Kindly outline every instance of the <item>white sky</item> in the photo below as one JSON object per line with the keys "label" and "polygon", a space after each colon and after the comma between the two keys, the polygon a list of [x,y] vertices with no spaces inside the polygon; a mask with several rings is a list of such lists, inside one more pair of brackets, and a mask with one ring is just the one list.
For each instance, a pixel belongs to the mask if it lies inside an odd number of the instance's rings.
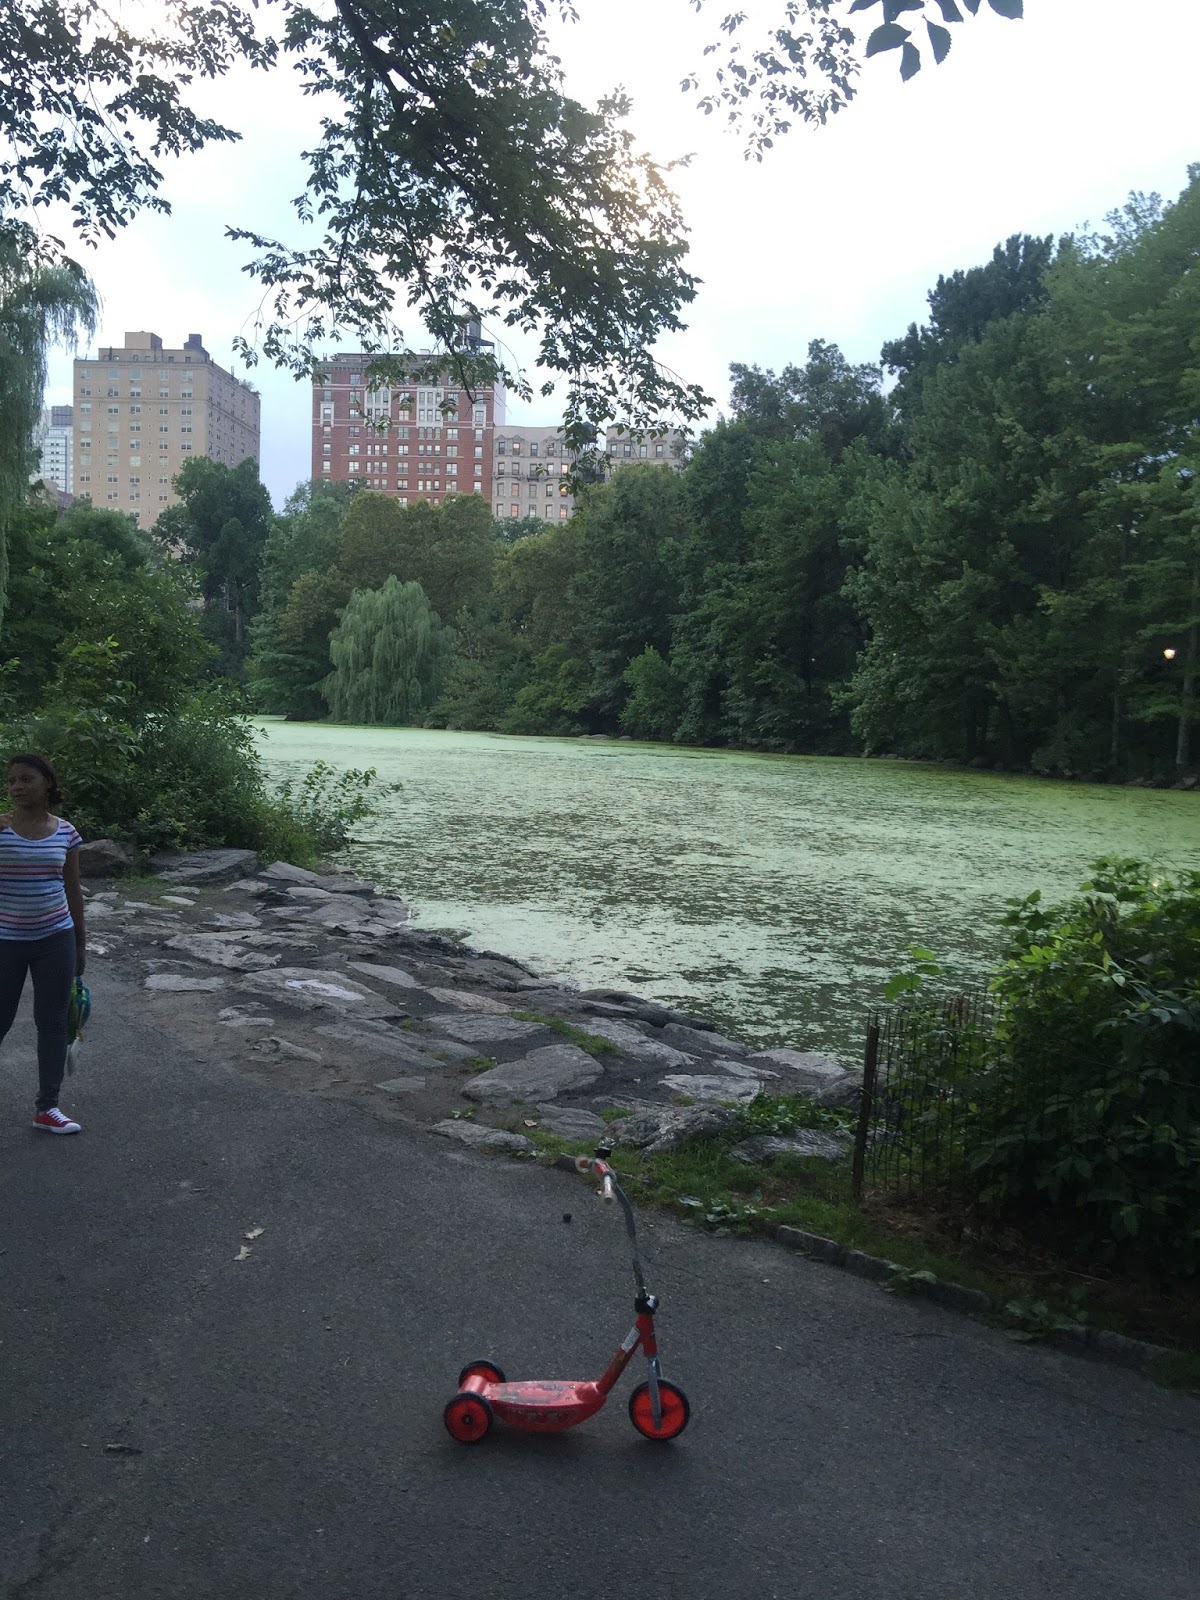
{"label": "white sky", "polygon": [[[693,166],[675,175],[692,235],[691,269],[704,280],[686,332],[663,341],[657,352],[671,368],[725,402],[731,361],[777,368],[803,359],[810,338],[834,340],[854,362],[876,360],[881,343],[925,315],[925,295],[939,274],[987,260],[995,244],[1015,232],[1060,233],[1101,218],[1134,188],[1176,197],[1190,161],[1200,161],[1200,3],[1189,0],[1026,0],[1026,20],[1011,23],[986,10],[954,29],[951,57],[903,86],[894,53],[865,64],[856,101],[824,128],[798,127],[758,164],[743,161],[738,138],[677,90],[730,4],[710,0],[698,19],[686,0],[578,0],[582,22],[555,32],[571,92],[586,102],[620,83],[634,96],[633,130],[659,160],[694,151]],[[216,360],[232,367],[231,339],[252,323],[259,293],[240,270],[248,252],[222,238],[226,223],[289,236],[287,201],[304,183],[298,152],[316,138],[314,106],[296,93],[286,68],[269,76],[244,74],[209,91],[211,112],[244,132],[244,142],[170,164],[165,191],[174,208],[168,219],[145,214],[113,242],[81,254],[104,302],[96,345],[121,342],[125,329],[152,328],[172,347],[198,331]],[[262,393],[262,475],[278,506],[310,469],[309,389],[262,364],[249,375]],[[70,353],[52,357],[47,404],[71,400]],[[558,420],[552,398],[524,407],[509,400],[509,421],[551,424]],[[784,0],[748,0],[751,15],[778,16]],[[511,339],[508,348],[519,361],[531,348]]]}

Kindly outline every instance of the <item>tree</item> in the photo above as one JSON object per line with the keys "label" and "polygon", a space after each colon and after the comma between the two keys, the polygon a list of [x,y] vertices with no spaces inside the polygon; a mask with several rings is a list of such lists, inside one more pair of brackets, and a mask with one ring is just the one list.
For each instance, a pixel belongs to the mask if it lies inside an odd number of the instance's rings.
{"label": "tree", "polygon": [[333,668],[323,688],[334,720],[371,724],[404,725],[422,718],[438,698],[453,639],[431,610],[421,585],[389,577],[380,590],[355,590],[329,642]]}
{"label": "tree", "polygon": [[[565,381],[567,442],[586,452],[590,431],[617,417],[638,426],[701,414],[708,397],[662,370],[651,353],[658,335],[679,328],[696,283],[685,267],[686,231],[664,167],[636,151],[623,121],[629,102],[618,92],[590,111],[564,93],[561,70],[542,29],[548,0],[340,0],[318,9],[299,0],[278,0],[278,42],[250,5],[161,0],[159,30],[139,36],[95,0],[16,0],[0,13],[0,181],[0,227],[38,204],[66,202],[84,239],[110,236],[144,206],[167,210],[156,160],[238,137],[235,130],[196,113],[184,95],[196,77],[220,77],[238,60],[266,70],[287,59],[327,108],[296,208],[301,222],[321,222],[320,242],[303,248],[232,229],[258,253],[250,268],[263,283],[271,306],[257,339],[267,357],[311,372],[317,347],[345,334],[366,349],[410,352],[420,344],[392,321],[397,299],[417,308],[428,334],[468,384],[500,377],[527,398],[531,385],[467,336],[480,316],[538,334],[540,365]],[[759,156],[796,116],[823,121],[854,97],[855,38],[826,0],[786,0],[780,25],[743,59],[740,12],[724,19],[714,84],[688,75],[703,108],[748,124],[750,149]],[[920,65],[917,51],[895,18],[920,0],[855,0],[854,10],[881,4],[886,21],[867,41],[868,53],[901,44],[905,76]],[[410,354],[377,364],[380,376],[413,366]],[[932,24],[929,39],[941,60],[950,34]],[[1021,0],[988,0],[993,10],[1019,16]],[[936,0],[945,22],[962,20],[952,0]]]}
{"label": "tree", "polygon": [[180,502],[163,512],[155,526],[156,537],[196,569],[205,606],[205,628],[222,650],[221,670],[237,674],[242,670],[248,648],[247,627],[259,608],[262,559],[273,516],[269,494],[259,479],[257,462],[249,456],[233,469],[208,457],[197,457],[185,463],[174,481]]}
{"label": "tree", "polygon": [[293,584],[282,610],[255,630],[255,650],[247,665],[247,683],[257,706],[264,711],[299,719],[316,719],[326,714],[322,685],[330,669],[329,639],[351,594],[351,585],[343,575],[333,568],[326,572],[303,572]]}
{"label": "tree", "polygon": [[29,473],[34,460],[33,435],[42,408],[48,346],[56,340],[74,340],[79,331],[93,332],[98,306],[90,281],[72,260],[52,260],[30,227],[4,222],[3,205],[0,201],[0,623],[3,619],[8,573],[7,538],[12,516],[27,498]]}

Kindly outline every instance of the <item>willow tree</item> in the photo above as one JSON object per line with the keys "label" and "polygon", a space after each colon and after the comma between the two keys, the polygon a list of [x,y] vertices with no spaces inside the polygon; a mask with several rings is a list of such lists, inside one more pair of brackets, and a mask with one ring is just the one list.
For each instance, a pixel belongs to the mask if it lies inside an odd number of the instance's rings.
{"label": "willow tree", "polygon": [[0,229],[0,622],[4,613],[8,568],[7,537],[13,512],[26,500],[30,473],[34,460],[34,431],[39,420],[46,377],[48,348],[53,342],[75,340],[80,330],[94,331],[97,308],[96,294],[87,276],[70,260],[48,260],[39,248],[35,234],[23,225]]}
{"label": "willow tree", "polygon": [[335,721],[397,725],[411,724],[430,708],[439,694],[454,637],[431,609],[422,585],[390,576],[380,589],[355,591],[330,639],[330,658],[334,669],[321,687]]}

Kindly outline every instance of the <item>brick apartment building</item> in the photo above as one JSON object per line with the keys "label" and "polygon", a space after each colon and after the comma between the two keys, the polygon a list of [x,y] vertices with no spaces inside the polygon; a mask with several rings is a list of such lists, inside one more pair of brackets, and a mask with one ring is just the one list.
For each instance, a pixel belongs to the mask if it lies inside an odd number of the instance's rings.
{"label": "brick apartment building", "polygon": [[[548,520],[568,520],[577,502],[566,481],[572,461],[561,428],[505,425],[505,391],[500,384],[470,393],[444,373],[437,385],[409,383],[371,390],[368,386],[369,354],[339,353],[327,363],[322,381],[314,383],[312,399],[312,478],[357,483],[407,503],[424,498],[436,505],[451,493],[478,493],[487,499],[496,518],[535,516]],[[687,457],[683,438],[674,432],[663,440],[629,441],[611,430],[606,440],[606,477],[621,466],[638,462],[679,468]]]}
{"label": "brick apartment building", "polygon": [[[492,486],[492,507],[495,518],[522,518],[533,515],[548,521],[567,521],[574,513],[577,503],[568,481],[572,458],[566,448],[562,428],[523,426],[497,429],[494,442],[494,474]],[[687,459],[687,446],[682,436],[674,431],[662,439],[635,441],[609,429],[605,442],[603,478],[607,480],[624,465],[643,464],[681,468]]]}
{"label": "brick apartment building", "polygon": [[436,383],[412,382],[374,389],[367,387],[369,355],[338,353],[327,363],[322,382],[314,382],[312,401],[312,478],[357,483],[397,498],[403,505],[421,497],[437,505],[450,493],[491,494],[494,430],[504,420],[505,394],[500,384],[469,392],[446,373]]}
{"label": "brick apartment building", "polygon": [[73,441],[75,493],[90,496],[94,505],[130,513],[149,528],[163,510],[177,501],[171,483],[185,461],[204,455],[233,468],[248,457],[260,458],[260,400],[255,390],[218,365],[204,348],[200,334],[191,334],[181,348],[168,349],[154,332],[126,332],[123,347],[101,347],[96,356],[74,361]]}

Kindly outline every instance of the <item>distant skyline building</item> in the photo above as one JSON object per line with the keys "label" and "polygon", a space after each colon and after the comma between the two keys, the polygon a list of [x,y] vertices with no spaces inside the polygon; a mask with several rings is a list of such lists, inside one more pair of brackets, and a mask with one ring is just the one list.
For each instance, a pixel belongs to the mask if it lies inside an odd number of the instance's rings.
{"label": "distant skyline building", "polygon": [[[497,519],[535,516],[548,521],[567,521],[574,515],[577,500],[568,483],[573,459],[566,447],[562,427],[512,426],[497,430],[494,443],[493,514]],[[606,433],[603,476],[605,482],[623,466],[640,464],[681,468],[689,457],[685,438],[674,429],[661,439],[633,440],[612,428]]]}
{"label": "distant skyline building", "polygon": [[[314,381],[312,395],[312,479],[356,483],[406,503],[425,498],[437,506],[450,493],[491,494],[494,429],[505,420],[505,390],[500,383],[468,391],[451,373],[443,372],[436,383],[412,381],[373,389],[368,386],[370,354],[339,352],[325,363],[322,381]],[[417,360],[435,359],[426,353]]]}
{"label": "distant skyline building", "polygon": [[125,332],[123,346],[101,346],[96,356],[74,360],[74,493],[89,496],[94,505],[133,514],[148,529],[165,508],[178,502],[171,483],[185,461],[203,455],[232,468],[249,457],[258,462],[260,450],[260,400],[255,390],[218,365],[204,348],[201,335],[192,333],[181,348],[164,348],[158,335],[148,331]]}
{"label": "distant skyline building", "polygon": [[42,481],[67,494],[73,493],[73,407],[69,405],[58,405],[42,410],[40,421],[34,440],[36,459],[30,482]]}

